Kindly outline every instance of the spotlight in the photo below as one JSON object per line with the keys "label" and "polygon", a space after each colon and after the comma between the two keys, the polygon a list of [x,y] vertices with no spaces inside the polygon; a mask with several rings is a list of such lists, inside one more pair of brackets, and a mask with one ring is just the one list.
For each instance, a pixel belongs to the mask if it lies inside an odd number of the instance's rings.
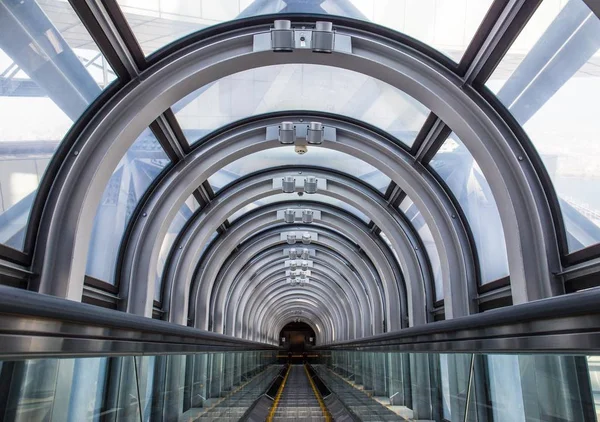
{"label": "spotlight", "polygon": [[285,145],[294,144],[296,139],[295,126],[293,122],[282,122],[279,128],[279,139],[280,143]]}
{"label": "spotlight", "polygon": [[312,176],[307,176],[304,181],[304,192],[308,194],[314,194],[317,192],[318,188],[318,180],[316,177]]}
{"label": "spotlight", "polygon": [[282,189],[283,193],[293,193],[295,190],[295,178],[292,176],[286,176],[283,178],[282,185]]}
{"label": "spotlight", "polygon": [[286,209],[284,212],[284,219],[285,223],[294,223],[295,221],[295,219],[296,213],[294,209]]}
{"label": "spotlight", "polygon": [[296,243],[297,239],[296,240],[296,235],[295,233],[291,233],[287,235],[287,243],[291,245]]}
{"label": "spotlight", "polygon": [[313,211],[309,209],[306,209],[302,211],[302,219],[303,223],[308,224],[312,223],[313,221],[313,215],[314,215]]}

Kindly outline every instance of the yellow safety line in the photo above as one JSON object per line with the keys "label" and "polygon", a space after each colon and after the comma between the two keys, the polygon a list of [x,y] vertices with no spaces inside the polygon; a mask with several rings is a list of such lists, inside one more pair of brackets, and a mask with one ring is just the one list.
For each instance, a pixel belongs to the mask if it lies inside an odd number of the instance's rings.
{"label": "yellow safety line", "polygon": [[314,393],[321,408],[323,414],[325,418],[326,422],[330,422],[332,421],[332,417],[327,408],[315,384],[308,371],[307,366],[308,365],[304,364],[304,368]]}
{"label": "yellow safety line", "polygon": [[268,417],[266,421],[268,422],[272,422],[279,402],[285,386],[291,367],[291,365],[288,365],[288,368],[283,380],[279,388],[272,406]]}

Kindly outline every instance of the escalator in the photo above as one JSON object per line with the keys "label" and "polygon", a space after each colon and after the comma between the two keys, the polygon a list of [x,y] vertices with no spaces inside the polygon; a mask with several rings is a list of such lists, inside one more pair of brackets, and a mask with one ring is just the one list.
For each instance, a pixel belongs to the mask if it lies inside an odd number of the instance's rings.
{"label": "escalator", "polygon": [[286,421],[295,420],[322,421],[330,421],[331,418],[316,389],[309,378],[307,371],[304,365],[289,365],[285,379],[281,386],[269,416],[268,421]]}

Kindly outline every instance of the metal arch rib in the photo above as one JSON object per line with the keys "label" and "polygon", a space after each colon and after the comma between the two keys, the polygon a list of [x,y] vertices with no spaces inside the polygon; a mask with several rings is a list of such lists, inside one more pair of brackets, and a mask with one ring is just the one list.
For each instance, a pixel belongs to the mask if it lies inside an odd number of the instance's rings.
{"label": "metal arch rib", "polygon": [[[261,322],[266,313],[274,316],[275,313],[271,305],[283,297],[288,297],[295,300],[301,295],[311,296],[320,299],[325,307],[335,318],[335,327],[343,332],[342,337],[348,337],[353,324],[352,317],[352,311],[338,304],[334,304],[335,290],[329,283],[323,280],[312,282],[309,288],[290,287],[281,275],[273,275],[253,290],[246,292],[240,307],[237,311],[244,320],[248,321],[246,332],[239,333],[240,338],[259,338],[266,333],[258,330]],[[268,294],[268,296],[259,297],[262,294]]]}
{"label": "metal arch rib", "polygon": [[[346,315],[352,319],[348,321],[348,337],[359,338],[365,334],[357,334],[356,327],[361,321],[361,309],[356,306],[352,306],[344,290],[336,282],[336,280],[332,274],[315,270],[310,281],[311,285],[305,288],[309,290],[312,289],[313,279],[318,287],[321,282],[329,287],[327,291],[333,294],[332,301],[337,295],[337,300],[333,300],[341,303],[341,307],[350,315]],[[252,304],[248,303],[254,293],[247,290],[251,287],[245,287],[239,300],[225,303],[225,309],[231,309],[232,316],[232,320],[237,321],[243,321],[242,330],[238,331],[225,332],[224,334],[233,335],[239,334],[244,332],[244,323],[246,329],[253,325],[239,316],[244,314],[244,309]],[[286,277],[282,276],[280,267],[268,269],[252,280],[252,284],[256,292],[261,291],[263,287],[273,280],[282,281],[286,282]],[[345,297],[348,307],[344,302]],[[255,314],[250,311],[250,315]]]}
{"label": "metal arch rib", "polygon": [[[351,246],[336,250],[355,264],[363,280],[370,281],[374,275],[381,277],[380,283],[367,283],[369,295],[382,302],[374,304],[374,311],[379,314],[383,310],[387,321],[394,317],[394,326],[400,328],[402,312],[398,295],[391,295],[390,291],[396,287],[392,265],[383,254],[381,249],[386,247],[379,238],[375,238],[363,223],[346,214],[344,218],[340,217],[344,213],[340,210],[333,210],[334,214],[328,211],[330,207],[322,204],[310,206],[322,212],[321,220],[310,225],[285,225],[281,222],[272,221],[278,207],[276,204],[258,209],[245,219],[238,220],[222,239],[206,252],[205,264],[196,273],[191,300],[195,308],[195,322],[198,327],[205,326],[205,321],[208,316],[208,304],[205,299],[212,291],[219,272],[224,275],[224,280],[229,283],[237,273],[231,266],[224,265],[235,248],[244,240],[256,233],[274,226],[281,226],[279,231],[291,230],[312,231],[319,231],[319,239],[315,243],[319,244],[325,241],[331,248],[332,244],[326,240],[331,237],[353,239],[354,251]],[[364,250],[369,259],[358,254],[356,243]],[[273,236],[276,243],[282,243],[277,231]],[[321,228],[330,228],[336,230],[337,235]],[[239,263],[241,267],[251,256],[247,256]],[[172,307],[172,310],[181,312],[181,306]],[[383,292],[388,294],[380,295],[378,284],[380,284]],[[369,271],[373,272],[373,276],[367,277]],[[367,267],[372,262],[373,270]]]}
{"label": "metal arch rib", "polygon": [[[144,296],[128,300],[128,311],[136,312],[142,304],[144,312],[150,312],[153,296],[156,257],[161,246],[161,241],[175,212],[187,197],[190,183],[195,184],[201,181],[196,176],[202,173],[213,157],[204,153],[206,149],[224,153],[219,165],[211,163],[211,167],[219,167],[238,157],[240,153],[225,148],[235,143],[238,148],[243,149],[244,145],[259,149],[280,146],[278,142],[266,141],[261,130],[264,126],[277,123],[279,119],[266,119],[231,130],[205,143],[180,164],[174,167],[160,188],[155,193],[148,204],[141,204],[148,217],[139,216],[133,232],[141,235],[132,236],[127,246],[123,278],[126,284],[136,282],[135,294]],[[442,265],[442,275],[445,285],[450,285],[448,294],[456,302],[465,302],[464,291],[476,289],[474,276],[466,277],[461,268],[474,266],[464,227],[461,222],[450,217],[458,215],[447,195],[426,169],[415,163],[409,154],[392,142],[354,125],[318,116],[327,124],[338,128],[338,142],[328,146],[342,150],[342,145],[355,145],[353,153],[361,158],[376,157],[378,161],[393,169],[397,175],[405,180],[404,184],[419,185],[419,196],[441,208],[446,218],[436,220],[441,232],[452,234],[437,238],[437,246],[447,265]],[[388,232],[389,237],[399,254],[406,277],[415,282],[407,287],[413,300],[409,303],[409,307],[414,303],[423,304],[428,300],[424,291],[431,290],[427,261],[422,252],[415,253],[415,235],[409,236],[410,230],[398,231],[390,224],[384,224],[383,214],[374,214],[375,222]],[[212,225],[203,225],[192,249],[196,255],[190,256],[176,252],[176,260],[188,260],[181,268],[185,274],[169,274],[166,279],[189,282],[191,278],[190,267],[197,260],[203,239],[207,239],[214,231]],[[415,326],[427,321],[425,311],[409,313]],[[383,151],[387,148],[394,150],[399,158],[394,165]],[[259,198],[259,190],[254,191],[249,187],[244,194],[255,199]],[[355,206],[371,214],[359,201],[353,201]],[[226,196],[213,206],[229,210],[221,204]],[[126,287],[123,292],[124,298],[129,295]],[[423,215],[428,215],[428,210],[422,210]],[[140,278],[149,283],[139,283]],[[265,179],[265,187],[271,186]],[[224,214],[221,222],[230,214]]]}
{"label": "metal arch rib", "polygon": [[[512,284],[513,300],[517,303],[561,293],[558,281],[552,274],[560,265],[553,224],[546,198],[531,163],[517,160],[524,152],[513,134],[489,106],[479,99],[470,97],[461,80],[442,66],[399,44],[341,26],[338,31],[352,37],[353,53],[324,55],[298,50],[286,55],[252,51],[253,35],[268,30],[266,25],[210,39],[173,54],[145,71],[142,78],[121,91],[83,132],[75,144],[78,155],[69,157],[62,166],[47,202],[40,228],[33,269],[40,274],[36,288],[42,292],[79,300],[82,292],[86,258],[94,215],[104,187],[122,155],[147,125],[167,107],[195,89],[225,75],[260,66],[297,62],[339,66],[366,74],[400,88],[427,106],[454,130],[479,163],[490,185],[499,209],[506,238]],[[452,306],[450,316],[468,312],[468,308],[456,309]],[[434,225],[432,214],[424,213],[427,223]],[[435,238],[442,235],[437,229],[431,228]],[[426,207],[425,203],[415,199],[418,208]],[[467,280],[468,268],[459,269]],[[468,302],[466,291],[462,298]]]}
{"label": "metal arch rib", "polygon": [[[235,277],[232,289],[226,293],[226,297],[223,301],[222,307],[215,310],[215,302],[220,300],[211,298],[211,307],[210,313],[213,317],[213,331],[229,335],[233,335],[241,330],[243,322],[235,319],[234,314],[239,302],[240,290],[251,280],[259,283],[263,279],[272,274],[271,270],[276,266],[281,271],[286,258],[282,257],[281,248],[277,246],[260,254],[258,259],[253,259],[253,264],[243,268]],[[313,271],[321,274],[340,285],[347,304],[356,313],[363,317],[357,318],[353,336],[357,338],[364,336],[371,331],[371,314],[368,300],[363,291],[354,287],[351,281],[356,274],[350,271],[344,264],[340,256],[331,250],[334,257],[328,264],[318,255],[325,253],[323,248],[319,248],[316,256],[311,258],[314,263]],[[220,295],[223,289],[219,289],[216,296]]]}
{"label": "metal arch rib", "polygon": [[[169,267],[165,271],[167,283],[179,284],[192,277],[194,269],[192,265],[196,263],[210,236],[225,219],[244,206],[254,201],[279,192],[272,187],[272,179],[277,178],[300,171],[328,180],[328,189],[319,193],[345,201],[371,217],[375,224],[388,234],[393,247],[398,252],[401,262],[402,273],[412,286],[405,286],[409,294],[408,304],[410,325],[419,325],[427,320],[427,306],[421,306],[425,303],[432,304],[431,284],[429,262],[422,249],[416,250],[414,245],[418,244],[417,235],[411,225],[397,209],[388,205],[384,199],[370,189],[351,178],[319,169],[300,167],[292,167],[285,170],[271,170],[243,179],[221,192],[213,204],[191,218],[179,241],[172,246],[173,258]],[[167,285],[164,302],[168,303],[170,299],[170,290]],[[143,275],[132,277],[138,280],[143,279]],[[181,288],[173,287],[173,291],[181,291]],[[144,292],[142,287],[135,292]],[[418,304],[415,308],[412,303]],[[414,312],[409,312],[414,307]]]}
{"label": "metal arch rib", "polygon": [[[291,298],[292,302],[297,298],[300,293],[307,295],[321,295],[324,305],[328,310],[333,311],[331,298],[327,296],[327,292],[323,287],[328,286],[326,282],[316,283],[309,288],[290,288],[285,284],[285,280],[274,278],[268,285],[256,292],[256,294],[269,292],[268,299],[263,301],[255,297],[248,307],[243,310],[242,318],[247,318],[254,323],[251,325],[257,328],[258,337],[247,336],[247,338],[264,338],[266,332],[262,328],[265,319],[269,319],[269,315],[275,315],[276,313],[274,306],[277,302],[286,298]],[[342,307],[341,311],[331,313],[337,317],[337,322],[334,326],[337,333],[341,333],[335,337],[341,338],[349,337],[353,322],[349,320],[352,314]]]}
{"label": "metal arch rib", "polygon": [[[335,325],[331,314],[324,306],[326,305],[322,301],[305,295],[301,293],[298,298],[315,303],[321,316],[321,322],[325,324],[326,333],[324,342],[329,343],[333,341],[335,329]],[[280,301],[274,304],[272,308],[273,316],[281,314],[283,319],[287,308],[293,307],[298,307],[296,298],[288,298],[282,297]],[[268,332],[261,327],[261,331],[265,331],[265,336]],[[258,336],[255,338],[266,338],[263,336]]]}
{"label": "metal arch rib", "polygon": [[[375,270],[369,262],[358,261],[353,270],[349,268],[346,274],[351,276],[347,278],[354,281],[353,290],[360,299],[360,303],[364,304],[369,315],[373,314],[373,327],[381,327],[383,319],[383,308],[381,304],[383,299],[380,295],[380,290],[377,285],[380,281],[374,278],[376,274]],[[271,250],[275,247],[281,247],[280,235],[281,227],[274,227],[258,234],[240,246],[236,252],[223,267],[227,269],[222,272],[231,275],[231,282],[235,281],[234,276],[240,272],[252,257],[259,256],[262,252]],[[348,259],[360,260],[360,256],[356,253],[354,245],[339,235],[321,232],[318,250],[331,250],[340,256],[348,257]],[[204,304],[204,302],[199,303],[192,298],[190,312],[197,326],[202,324],[196,308]],[[221,290],[226,292],[231,288],[229,284],[223,284]],[[235,290],[233,300],[237,301],[239,297],[239,290]],[[235,320],[236,328],[242,327],[242,321]],[[247,235],[253,235],[252,228]]]}

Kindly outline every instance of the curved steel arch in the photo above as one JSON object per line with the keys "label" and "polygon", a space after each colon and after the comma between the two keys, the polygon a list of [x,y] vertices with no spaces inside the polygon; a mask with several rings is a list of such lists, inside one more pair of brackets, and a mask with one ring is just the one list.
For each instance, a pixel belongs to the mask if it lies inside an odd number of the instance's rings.
{"label": "curved steel arch", "polygon": [[[298,317],[294,315],[297,310],[309,313],[311,315],[311,319],[307,318],[303,318],[313,329],[319,341],[328,342],[327,337],[327,333],[333,332],[332,327],[327,325],[322,319],[315,318],[314,316],[318,314],[310,308],[308,308],[306,303],[302,303],[296,302],[296,304],[289,304],[287,303],[279,305],[282,307],[287,306],[287,308],[280,311],[274,319],[281,321],[285,321],[284,324],[291,322]],[[323,333],[318,327],[317,321],[320,322],[323,329]],[[275,334],[276,336],[279,332]],[[282,329],[283,325],[281,325]]]}
{"label": "curved steel arch", "polygon": [[312,328],[315,334],[315,340],[316,344],[320,344],[322,336],[314,323],[308,318],[304,315],[299,317],[293,313],[297,310],[293,309],[281,313],[274,324],[272,324],[272,327],[280,325],[280,330],[273,329],[271,333],[268,336],[268,338],[275,338],[288,323],[294,322],[298,319],[307,324]]}
{"label": "curved steel arch", "polygon": [[[282,321],[281,329],[268,336],[270,338],[276,338],[284,327],[289,323],[294,322],[298,319],[307,324],[312,328],[315,334],[315,338],[316,344],[320,343],[323,336],[320,331],[316,329],[316,324],[312,321],[304,314],[301,316],[297,316],[295,312],[299,310],[303,312],[306,310],[302,309],[289,309],[279,314],[277,318],[278,321]],[[279,344],[279,340],[273,343]]]}
{"label": "curved steel arch", "polygon": [[355,311],[336,303],[336,289],[324,280],[317,277],[310,287],[300,287],[288,285],[284,277],[275,273],[254,289],[246,291],[236,312],[241,315],[242,320],[249,321],[246,325],[246,332],[237,333],[243,338],[256,338],[256,334],[263,335],[265,334],[257,330],[261,319],[265,312],[273,313],[270,304],[282,297],[290,297],[295,299],[301,293],[308,296],[318,297],[322,300],[323,304],[336,318],[335,327],[343,332],[342,337],[350,337],[355,321],[351,320]]}
{"label": "curved steel arch", "polygon": [[[412,309],[411,301],[417,303],[427,303],[427,306],[416,307],[415,311],[416,317],[409,312],[409,319],[422,323],[427,320],[426,310],[432,305],[434,294],[422,294],[431,290],[430,270],[428,260],[422,248],[415,247],[420,241],[414,229],[403,214],[389,204],[378,194],[353,178],[339,174],[333,174],[322,169],[302,167],[292,167],[285,170],[270,170],[244,178],[219,193],[212,205],[194,215],[180,235],[180,240],[173,244],[171,264],[165,271],[167,282],[181,283],[195,271],[191,263],[196,260],[211,235],[223,222],[226,218],[247,204],[271,194],[281,192],[273,188],[272,179],[298,172],[328,179],[328,186],[326,190],[320,190],[321,194],[345,201],[371,217],[375,224],[387,233],[394,248],[399,254],[402,272],[409,281],[416,286],[406,288],[414,294],[408,301],[408,310]],[[170,294],[166,294],[164,302],[169,302]],[[143,280],[143,274],[134,278]],[[135,289],[138,293],[144,289]],[[181,291],[174,286],[175,291]]]}
{"label": "curved steel arch", "polygon": [[[225,280],[231,280],[236,273],[223,265],[233,250],[244,238],[247,233],[255,233],[274,225],[283,225],[282,231],[296,230],[315,231],[322,233],[316,228],[324,226],[332,229],[357,243],[373,264],[381,279],[383,291],[385,317],[391,330],[399,330],[404,323],[403,312],[406,308],[400,309],[403,301],[393,268],[396,264],[383,253],[390,250],[379,237],[374,237],[364,223],[353,216],[324,204],[315,203],[310,205],[312,209],[321,211],[321,219],[309,225],[286,224],[274,220],[274,216],[281,205],[276,204],[267,206],[254,211],[249,219],[238,220],[221,240],[223,242],[227,241],[229,245],[222,251],[209,250],[206,259],[208,264],[195,273],[199,292],[196,296],[196,311],[207,317],[208,305],[205,300],[198,300],[206,297],[212,291],[214,283],[217,279],[218,270],[225,275]],[[196,313],[196,321],[202,322],[198,317]]]}
{"label": "curved steel arch", "polygon": [[[149,282],[135,289],[135,296],[129,299],[128,310],[135,311],[137,304],[144,303],[145,313],[149,312],[154,298],[152,281],[156,273],[156,258],[164,235],[175,212],[187,197],[190,186],[200,182],[195,176],[202,173],[207,161],[213,157],[205,150],[219,154],[231,143],[240,146],[247,143],[256,148],[280,147],[280,143],[265,139],[262,128],[280,121],[279,119],[266,118],[253,124],[233,128],[207,141],[184,161],[173,168],[165,178],[162,188],[155,192],[149,203],[138,205],[145,210],[146,216],[138,214],[131,239],[126,246],[126,255],[123,278],[131,283],[141,279]],[[371,149],[370,154],[383,162],[389,161],[384,148],[390,148],[403,158],[396,163],[394,172],[411,184],[420,186],[419,195],[435,200],[439,207],[444,208],[447,219],[437,224],[444,227],[444,233],[453,232],[454,236],[446,237],[442,242],[436,241],[440,256],[447,250],[453,251],[453,257],[462,256],[457,262],[449,256],[448,265],[442,265],[442,277],[446,286],[452,284],[451,291],[464,291],[467,287],[467,281],[456,276],[456,271],[466,265],[470,267],[474,265],[471,251],[464,225],[454,217],[459,216],[447,194],[427,169],[417,164],[405,150],[375,133],[350,123],[315,115],[314,119],[319,119],[328,125],[338,128],[338,142],[323,144],[339,150],[338,144],[361,143],[360,151]],[[417,235],[411,232],[405,219],[396,210],[379,213],[367,210],[362,202],[368,189],[353,195],[349,192],[343,192],[354,206],[373,216],[376,224],[386,231],[400,258],[402,268],[414,283],[407,286],[411,300],[408,305],[410,309],[413,302],[425,303],[432,294],[426,294],[431,288],[430,272],[421,248],[415,251],[414,245],[418,244]],[[202,246],[218,227],[217,222],[200,225],[197,216],[194,233],[187,234],[186,241],[175,250],[177,263],[181,263],[167,279],[186,284],[174,290],[181,291],[190,283],[193,272],[192,267],[198,259]],[[220,223],[242,205],[224,206],[224,200],[232,200],[244,205],[250,202],[250,197],[257,199],[266,194],[257,186],[246,186],[242,179],[237,185],[239,191],[226,190],[220,200],[210,208],[219,210],[221,217],[213,217]],[[425,312],[418,313],[411,310],[410,315],[415,315],[414,326],[427,321]],[[390,220],[389,213],[399,222],[405,221],[403,231],[395,230]],[[224,155],[220,163],[231,162],[233,155]],[[467,279],[472,282],[471,291],[476,289],[475,276]],[[383,208],[386,201],[372,197]],[[451,295],[451,300],[461,300],[461,294]],[[231,198],[242,191],[247,197]],[[264,191],[272,187],[265,178]],[[249,142],[241,137],[240,132],[251,138]],[[340,197],[341,192],[333,192],[332,197]],[[191,255],[176,250],[180,249],[191,251]],[[126,288],[122,295],[128,297]]]}
{"label": "curved steel arch", "polygon": [[[274,315],[281,315],[283,319],[286,311],[293,309],[311,309],[314,316],[315,314],[319,317],[314,320],[315,326],[319,321],[325,330],[323,336],[325,342],[330,342],[335,331],[334,320],[328,309],[324,308],[324,304],[320,299],[316,299],[312,296],[305,295],[305,292],[300,292],[300,294],[294,298],[290,298],[284,299],[277,303],[272,309]],[[307,306],[305,305],[311,305],[311,308]]]}
{"label": "curved steel arch", "polygon": [[[84,130],[73,146],[78,155],[72,154],[63,164],[46,204],[34,260],[34,271],[40,273],[38,291],[80,300],[86,257],[95,212],[104,187],[120,158],[136,137],[160,112],[199,86],[203,86],[225,75],[260,66],[289,63],[310,63],[336,66],[360,72],[400,88],[427,106],[454,130],[478,162],[489,183],[498,206],[506,237],[512,283],[513,301],[517,303],[561,293],[557,278],[552,273],[560,265],[554,227],[545,195],[530,160],[518,160],[525,152],[507,126],[489,105],[464,88],[463,81],[446,68],[419,53],[396,42],[341,26],[335,29],[352,38],[352,53],[316,54],[300,48],[289,54],[274,54],[270,51],[253,51],[253,36],[268,30],[266,24],[210,38],[173,54],[145,70],[141,77],[119,92]],[[427,209],[429,204],[415,197],[415,202],[430,226],[437,242],[450,233],[441,232],[433,224],[448,217],[443,210]],[[471,299],[465,291],[463,305],[446,303],[451,317],[469,312]],[[463,279],[469,279],[469,268],[449,269],[460,272]],[[446,251],[441,257],[444,266],[454,251]],[[419,193],[409,185],[405,189],[411,196]],[[399,158],[390,156],[390,165]],[[354,152],[356,148],[343,148],[348,152]],[[387,166],[383,172],[392,174]]]}
{"label": "curved steel arch", "polygon": [[[340,235],[332,232],[321,233],[320,240],[317,246],[321,250],[331,250],[347,259],[354,259],[356,263],[353,270],[349,267],[347,272],[355,278],[357,295],[366,298],[360,301],[368,304],[370,312],[374,315],[373,325],[378,328],[383,326],[383,300],[376,271],[368,259],[364,260],[356,250],[356,246]],[[236,254],[229,257],[228,262],[222,266],[228,270],[223,272],[233,277],[241,271],[247,262],[264,251],[270,250],[274,247],[281,247],[282,243],[280,237],[281,227],[277,226],[263,231],[255,235],[253,228],[245,224],[243,226],[248,236],[254,236],[236,248]],[[195,306],[190,306],[190,311],[197,326],[203,326]],[[191,297],[192,304],[198,306],[199,302]],[[226,285],[222,290],[227,291],[230,287]],[[236,326],[241,326],[241,321],[236,321]],[[236,279],[231,278],[231,284]],[[209,254],[213,248],[212,246],[208,252]],[[228,253],[228,249],[221,253]],[[208,257],[202,261],[209,261]],[[213,251],[216,255],[219,251]],[[215,249],[219,246],[214,244]]]}
{"label": "curved steel arch", "polygon": [[[244,321],[236,321],[233,314],[239,302],[240,291],[250,280],[259,282],[271,273],[267,272],[276,265],[279,266],[278,270],[282,272],[284,263],[287,258],[282,256],[281,247],[276,247],[261,253],[252,265],[244,267],[236,277],[231,290],[227,292],[227,296],[221,312],[215,312],[213,303],[218,300],[211,294],[211,309],[210,314],[213,318],[213,331],[231,335],[241,329],[240,323]],[[347,298],[348,305],[353,309],[358,311],[361,317],[356,319],[357,323],[355,337],[370,335],[371,319],[370,305],[363,289],[356,289],[351,280],[353,274],[344,264],[339,255],[332,253],[335,257],[332,263],[327,263],[319,255],[325,253],[323,249],[319,247],[316,256],[310,258],[314,264],[313,270],[326,275],[331,280],[338,279],[343,291]],[[257,268],[261,269],[259,274]]]}
{"label": "curved steel arch", "polygon": [[[281,314],[286,307],[297,306],[296,304],[300,299],[307,300],[309,298],[320,306],[326,306],[326,303],[320,302],[316,302],[316,299],[310,297],[307,292],[283,293],[276,302],[272,304],[271,308],[272,315],[276,315]],[[336,325],[333,320],[333,315],[329,314],[329,329],[325,341],[330,342],[334,341],[336,330]],[[264,334],[248,337],[251,338],[262,339],[256,341],[265,341],[266,337],[266,331]],[[262,331],[263,331],[262,326],[264,321],[257,322],[259,323]],[[293,298],[289,296],[294,295]]]}
{"label": "curved steel arch", "polygon": [[[314,270],[313,275],[310,279],[312,284],[313,279],[325,284],[337,295],[336,302],[340,302],[351,314],[353,319],[349,323],[350,329],[349,336],[355,338],[370,335],[370,331],[362,332],[357,335],[357,327],[360,323],[362,318],[366,319],[370,322],[370,315],[365,315],[361,312],[361,308],[353,305],[345,291],[336,280],[335,275],[329,272],[320,270]],[[225,306],[225,310],[232,309],[232,321],[240,321],[235,316],[239,311],[243,311],[248,305],[250,291],[248,289],[250,285],[261,286],[273,279],[282,280],[286,280],[285,274],[282,275],[282,269],[272,266],[255,278],[250,283],[244,287],[237,285],[236,289],[243,289],[240,299],[233,302],[226,301]],[[223,333],[233,335],[238,331],[232,330]],[[235,328],[236,325],[229,324],[229,328]],[[244,325],[242,324],[242,333],[244,330]],[[245,326],[248,327],[248,321]],[[255,287],[256,291],[259,288]]]}

